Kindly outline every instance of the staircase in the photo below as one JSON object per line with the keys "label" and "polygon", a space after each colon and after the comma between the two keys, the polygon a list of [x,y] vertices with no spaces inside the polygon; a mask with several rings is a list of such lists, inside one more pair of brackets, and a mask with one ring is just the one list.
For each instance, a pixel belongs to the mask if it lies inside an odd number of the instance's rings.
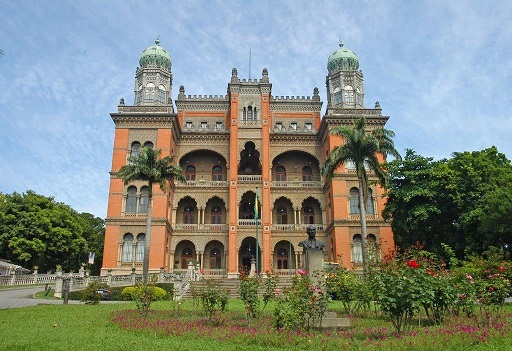
{"label": "staircase", "polygon": [[[215,278],[217,279],[211,279],[215,282],[215,286],[224,289],[228,294],[230,298],[239,298],[238,291],[239,279]],[[207,280],[202,279],[198,281],[190,281],[190,288],[183,294],[183,298],[193,298],[195,294],[201,291],[206,286]],[[282,290],[292,284],[292,277],[288,276],[280,276],[276,288]],[[264,285],[260,286],[259,294],[261,297],[264,293]]]}

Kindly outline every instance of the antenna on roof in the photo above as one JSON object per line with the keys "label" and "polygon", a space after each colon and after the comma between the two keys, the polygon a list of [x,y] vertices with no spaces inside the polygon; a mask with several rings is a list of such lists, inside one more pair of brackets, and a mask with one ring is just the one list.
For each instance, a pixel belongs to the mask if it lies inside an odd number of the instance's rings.
{"label": "antenna on roof", "polygon": [[249,63],[249,81],[251,78],[251,61],[252,55],[251,46],[250,48]]}

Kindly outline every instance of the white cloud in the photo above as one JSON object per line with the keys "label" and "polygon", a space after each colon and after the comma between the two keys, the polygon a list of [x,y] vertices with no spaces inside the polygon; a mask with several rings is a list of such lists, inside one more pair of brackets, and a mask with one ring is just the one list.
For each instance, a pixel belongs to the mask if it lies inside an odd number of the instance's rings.
{"label": "white cloud", "polygon": [[321,98],[325,102],[325,82],[327,57],[337,48],[339,38],[358,55],[364,75],[366,107],[372,107],[378,99],[385,114],[391,116],[387,126],[396,132],[395,140],[399,149],[412,148],[424,156],[449,157],[453,151],[476,150],[494,145],[512,158],[510,93],[512,89],[512,27],[507,16],[512,10],[512,3],[468,1],[463,5],[441,1],[411,2],[403,0],[382,2],[282,1],[207,2],[201,1],[157,1],[150,4],[137,1],[108,1],[32,3],[5,1],[0,3],[0,46],[5,52],[0,64],[0,124],[1,167],[0,192],[34,190],[67,203],[79,211],[87,211],[103,217],[106,212],[114,126],[108,113],[116,111],[121,96],[130,105],[133,101],[134,72],[141,52],[159,35],[163,46],[171,53],[173,64],[173,99],[177,96],[179,86],[184,84],[187,94],[225,95],[232,68],[236,66],[240,79],[249,77],[249,47],[252,51],[251,78],[260,78],[263,67],[268,69],[274,95],[311,95],[315,86],[320,89]]}

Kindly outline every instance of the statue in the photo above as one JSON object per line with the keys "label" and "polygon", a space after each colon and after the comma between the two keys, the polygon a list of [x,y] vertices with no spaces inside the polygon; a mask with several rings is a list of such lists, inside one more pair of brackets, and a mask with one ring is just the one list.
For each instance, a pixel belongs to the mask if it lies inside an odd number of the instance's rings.
{"label": "statue", "polygon": [[297,245],[304,248],[304,250],[311,249],[323,249],[325,246],[325,244],[315,238],[316,234],[316,230],[315,226],[311,225],[307,227],[308,240],[301,241],[301,242]]}

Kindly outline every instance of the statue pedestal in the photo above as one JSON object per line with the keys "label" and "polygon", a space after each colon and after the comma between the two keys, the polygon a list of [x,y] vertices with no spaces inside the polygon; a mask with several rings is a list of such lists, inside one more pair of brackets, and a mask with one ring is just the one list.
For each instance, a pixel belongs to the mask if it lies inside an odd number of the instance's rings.
{"label": "statue pedestal", "polygon": [[[324,268],[324,255],[322,249],[308,248],[304,248],[305,268],[307,271],[312,285],[320,287],[325,293],[327,292],[326,285],[326,280]],[[331,329],[335,330],[350,327],[350,318],[338,318],[335,312],[325,312],[318,326],[319,329]]]}
{"label": "statue pedestal", "polygon": [[324,255],[322,249],[309,248],[304,250],[305,264],[305,268],[312,283],[312,284],[323,288],[325,285],[325,280],[323,264],[324,260]]}

